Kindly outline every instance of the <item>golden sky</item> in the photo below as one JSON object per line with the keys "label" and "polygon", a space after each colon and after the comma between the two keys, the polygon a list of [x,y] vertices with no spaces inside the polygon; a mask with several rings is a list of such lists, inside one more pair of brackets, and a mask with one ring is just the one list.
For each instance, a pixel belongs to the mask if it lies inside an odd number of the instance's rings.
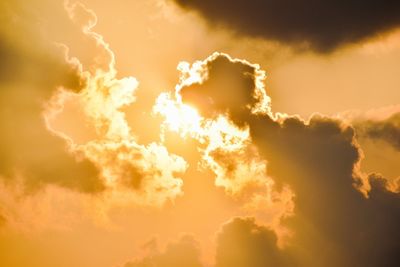
{"label": "golden sky", "polygon": [[400,60],[400,5],[393,1],[288,1],[134,0],[97,1],[93,0],[3,0],[0,7],[0,267],[276,267],[399,266],[400,236]]}

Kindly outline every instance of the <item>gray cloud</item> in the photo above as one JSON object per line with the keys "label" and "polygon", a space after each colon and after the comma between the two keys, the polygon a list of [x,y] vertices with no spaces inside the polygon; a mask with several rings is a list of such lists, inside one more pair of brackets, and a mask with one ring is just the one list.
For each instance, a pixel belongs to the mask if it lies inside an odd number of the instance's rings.
{"label": "gray cloud", "polygon": [[356,129],[359,136],[364,138],[368,138],[374,140],[381,140],[386,142],[394,148],[400,151],[400,113],[395,113],[388,118],[383,120],[355,120],[354,126]]}
{"label": "gray cloud", "polygon": [[400,21],[400,2],[388,0],[382,1],[372,0],[362,1],[358,0],[344,1],[312,1],[306,0],[298,1],[260,0],[247,1],[243,0],[226,1],[220,0],[175,0],[181,7],[197,11],[207,19],[211,24],[223,25],[241,34],[269,39],[296,46],[306,44],[311,48],[320,52],[327,52],[346,44],[358,42],[382,32],[388,31],[400,25]]}
{"label": "gray cloud", "polygon": [[[248,110],[248,105],[253,105],[257,102],[253,95],[256,71],[254,66],[244,64],[241,62],[233,62],[227,57],[222,55],[207,63],[206,67],[212,74],[213,79],[208,79],[202,84],[194,84],[189,88],[184,87],[180,93],[185,103],[190,103],[197,104],[201,103],[200,107],[205,115],[212,115],[218,113],[224,113],[229,110],[230,113],[233,114],[233,118],[237,118]],[[233,76],[232,73],[240,73],[241,75],[237,76]],[[224,87],[224,90],[219,89]]]}

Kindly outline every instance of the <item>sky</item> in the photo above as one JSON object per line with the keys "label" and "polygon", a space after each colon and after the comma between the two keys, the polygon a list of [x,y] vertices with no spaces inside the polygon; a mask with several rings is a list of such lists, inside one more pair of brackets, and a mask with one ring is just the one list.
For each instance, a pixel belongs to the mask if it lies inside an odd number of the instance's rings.
{"label": "sky", "polygon": [[400,231],[400,15],[400,4],[391,0],[300,1],[119,0],[111,1],[81,0],[2,0],[0,6],[0,266],[61,267],[333,267],[343,266],[388,267],[400,266]]}

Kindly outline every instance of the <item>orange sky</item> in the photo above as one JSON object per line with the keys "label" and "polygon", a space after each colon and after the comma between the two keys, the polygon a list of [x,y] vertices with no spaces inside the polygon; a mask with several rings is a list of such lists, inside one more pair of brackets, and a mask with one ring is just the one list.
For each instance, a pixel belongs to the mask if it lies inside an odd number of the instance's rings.
{"label": "orange sky", "polygon": [[[169,0],[118,0],[111,2],[83,0],[79,3],[44,0],[18,1],[0,3],[1,26],[0,61],[0,199],[0,266],[64,267],[213,266],[219,267],[298,266],[357,266],[351,255],[366,259],[372,250],[378,255],[371,266],[385,257],[391,267],[398,235],[389,236],[395,222],[399,222],[400,124],[398,119],[400,92],[400,32],[396,27],[358,42],[351,42],[328,53],[293,47],[293,44],[239,33],[223,24],[215,24],[195,9],[186,9]],[[381,237],[389,238],[378,250],[359,244],[381,241]],[[360,220],[374,214],[382,218],[369,225]],[[347,244],[357,247],[358,251],[347,251]],[[355,209],[354,220],[348,219]],[[364,232],[371,228],[371,237]],[[171,104],[170,110],[161,104]]]}

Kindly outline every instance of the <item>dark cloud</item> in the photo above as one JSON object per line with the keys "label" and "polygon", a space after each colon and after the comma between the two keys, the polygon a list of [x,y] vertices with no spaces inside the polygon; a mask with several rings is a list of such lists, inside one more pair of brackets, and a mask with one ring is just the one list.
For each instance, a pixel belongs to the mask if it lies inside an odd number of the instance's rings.
{"label": "dark cloud", "polygon": [[[254,144],[258,147],[260,155],[268,161],[268,174],[273,177],[278,184],[289,184],[295,193],[295,215],[286,221],[286,225],[295,232],[286,251],[295,256],[299,266],[400,266],[400,259],[396,253],[400,250],[398,225],[400,225],[400,195],[386,190],[385,179],[371,174],[370,179],[372,187],[367,199],[356,188],[360,180],[356,169],[361,157],[361,152],[356,142],[354,129],[338,120],[315,114],[307,123],[298,117],[283,116],[279,120],[271,118],[271,115],[254,115],[247,109],[241,109],[242,113],[238,112],[237,106],[228,106],[236,101],[225,102],[227,98],[248,94],[244,99],[250,99],[256,85],[248,82],[248,73],[245,66],[226,68],[225,79],[232,75],[234,81],[242,80],[242,88],[238,87],[239,93],[230,94],[229,87],[220,86],[205,88],[218,82],[220,72],[212,68],[208,69],[208,80],[199,85],[183,88],[184,95],[183,101],[190,91],[191,99],[204,99],[210,96],[214,107],[224,106],[223,110],[228,112],[232,120],[239,125],[247,124]],[[244,241],[238,238],[238,243],[247,243],[257,253],[246,260],[262,258],[263,251],[258,250],[259,242],[256,238],[251,238],[247,236],[248,240]],[[204,102],[199,102],[195,105],[205,115],[212,113],[209,105],[204,106]],[[239,230],[232,231],[248,233],[248,222],[237,222]],[[219,90],[219,93],[204,94],[211,90]],[[236,266],[253,266],[245,263]],[[275,258],[280,254],[272,252]],[[259,266],[269,266],[265,263]],[[218,113],[220,109],[213,110]],[[211,62],[208,66],[214,66]],[[229,257],[235,257],[235,253]]]}
{"label": "dark cloud", "polygon": [[292,257],[285,251],[279,249],[276,245],[277,239],[274,233],[270,230],[255,223],[254,219],[248,218],[236,218],[224,225],[217,238],[216,262],[215,267],[243,267],[247,266],[256,267],[266,267],[270,266],[279,267],[283,267],[288,266],[295,267],[296,265],[293,261]]}
{"label": "dark cloud", "polygon": [[386,142],[394,148],[400,152],[400,113],[396,113],[384,120],[375,120],[355,121],[354,125],[357,131],[357,133],[360,137],[375,140],[381,140]]}
{"label": "dark cloud", "polygon": [[[101,191],[103,186],[95,166],[87,160],[78,160],[67,152],[65,141],[51,134],[46,128],[42,115],[44,104],[54,92],[57,87],[61,86],[77,92],[84,86],[84,81],[78,73],[78,70],[66,63],[61,51],[51,42],[43,37],[41,30],[39,17],[35,15],[35,11],[25,8],[23,4],[18,1],[7,1],[0,5],[1,20],[0,33],[0,150],[0,177],[9,181],[21,176],[24,180],[27,190],[35,190],[46,184],[55,184],[80,191],[87,192],[94,192]],[[61,4],[54,12],[65,13]]]}
{"label": "dark cloud", "polygon": [[342,45],[359,41],[385,31],[390,30],[400,25],[400,5],[399,1],[387,0],[382,1],[376,0],[325,1],[319,0],[285,1],[273,0],[255,0],[251,1],[239,0],[228,1],[218,0],[174,0],[182,7],[198,11],[202,15],[212,24],[221,24],[242,34],[270,39],[296,46],[304,44],[320,52],[328,52]]}
{"label": "dark cloud", "polygon": [[395,266],[399,264],[398,258],[394,252],[400,249],[397,241],[400,237],[395,227],[400,221],[400,196],[389,192],[380,183],[372,182],[372,190],[367,200],[354,187],[355,179],[354,168],[360,157],[360,153],[354,142],[354,132],[352,128],[340,126],[340,122],[322,117],[313,117],[307,126],[298,119],[287,119],[278,126],[274,126],[268,119],[260,119],[252,123],[252,135],[262,154],[269,162],[269,173],[279,181],[289,183],[292,187],[296,195],[296,205],[294,218],[288,221],[289,227],[294,230],[293,245],[317,256],[309,255],[310,259],[304,259],[306,266],[383,266]]}
{"label": "dark cloud", "polygon": [[185,235],[176,242],[172,242],[166,247],[165,251],[161,252],[153,252],[148,256],[141,259],[126,263],[123,267],[203,267],[203,266],[200,260],[200,254],[197,242],[191,236]]}
{"label": "dark cloud", "polygon": [[[201,104],[202,111],[208,115],[219,113],[224,113],[229,110],[229,112],[239,115],[247,111],[248,109],[248,105],[254,105],[256,101],[253,95],[255,80],[256,70],[253,66],[245,64],[241,62],[232,62],[226,55],[222,55],[208,62],[207,63],[206,68],[210,71],[215,78],[206,80],[203,85],[193,84],[190,88],[183,88],[180,93],[183,99],[186,103]],[[240,76],[232,76],[232,73],[240,73]],[[224,90],[219,89],[224,87]],[[248,89],[248,91],[242,89]]]}
{"label": "dark cloud", "polygon": [[[212,116],[218,114],[223,114],[228,112],[237,125],[243,125],[246,119],[242,114],[248,114],[251,106],[255,105],[257,101],[255,92],[256,88],[256,82],[257,70],[255,66],[239,61],[233,61],[225,54],[220,54],[208,61],[205,67],[213,79],[207,79],[201,84],[194,83],[189,87],[183,87],[180,93],[184,102],[195,105],[206,116]],[[238,75],[232,75],[233,73]]]}

